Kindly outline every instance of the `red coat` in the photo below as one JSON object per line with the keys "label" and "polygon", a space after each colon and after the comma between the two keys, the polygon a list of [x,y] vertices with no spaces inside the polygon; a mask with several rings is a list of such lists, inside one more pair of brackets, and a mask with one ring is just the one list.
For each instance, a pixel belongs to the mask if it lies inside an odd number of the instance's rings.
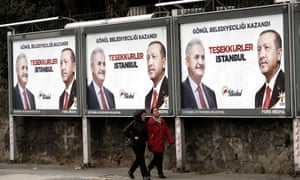
{"label": "red coat", "polygon": [[174,141],[172,137],[169,129],[164,119],[160,117],[161,121],[161,123],[159,123],[152,117],[150,117],[148,123],[147,122],[148,130],[148,148],[150,152],[155,152],[153,153],[160,152],[164,152],[165,150],[165,140],[167,139],[169,143],[170,144],[174,144]]}

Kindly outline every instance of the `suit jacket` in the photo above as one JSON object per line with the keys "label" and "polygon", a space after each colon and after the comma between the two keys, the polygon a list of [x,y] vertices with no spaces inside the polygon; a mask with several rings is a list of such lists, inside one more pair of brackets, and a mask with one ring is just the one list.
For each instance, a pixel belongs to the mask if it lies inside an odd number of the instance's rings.
{"label": "suit jacket", "polygon": [[[167,95],[168,97],[168,81],[167,77],[164,77],[164,78],[161,85],[159,94],[158,96],[157,105],[158,109],[162,104],[163,106],[164,100],[164,99]],[[151,103],[153,91],[153,87],[146,96],[145,99],[145,108],[147,109],[151,109]]]}
{"label": "suit jacket", "polygon": [[[25,107],[23,105],[22,101],[22,97],[20,93],[19,92],[19,88],[18,83],[13,89],[13,109],[20,109],[18,110],[23,109],[24,111]],[[26,90],[28,98],[29,103],[32,110],[35,110],[36,108],[34,96],[26,87]]]}
{"label": "suit jacket", "polygon": [[[76,80],[74,80],[71,88],[71,92],[69,96],[68,105],[68,109],[72,106],[74,102],[74,98],[77,98],[76,82]],[[65,95],[65,91],[64,90],[59,99],[59,109],[63,110],[64,102]]]}
{"label": "suit jacket", "polygon": [[[280,100],[279,95],[280,93],[284,93],[285,91],[285,86],[284,73],[281,69],[280,72],[279,72],[274,85],[272,94],[269,106],[267,107],[270,108],[273,106]],[[258,108],[262,108],[264,93],[265,93],[266,83],[264,83],[262,87],[258,90],[255,96],[255,107]]]}
{"label": "suit jacket", "polygon": [[[184,108],[198,109],[197,103],[189,81],[187,77],[186,80],[182,83],[181,90],[181,106],[184,110]],[[202,82],[203,88],[204,89],[202,89],[207,100],[209,108],[212,109],[217,109],[217,103],[215,93],[214,91],[204,84]]]}
{"label": "suit jacket", "polygon": [[[90,110],[99,110],[100,108],[100,107],[99,103],[97,99],[97,95],[95,91],[93,83],[90,83],[89,87],[88,85],[87,96],[87,109]],[[115,101],[113,93],[103,86],[104,92],[109,108],[110,109],[115,109]]]}

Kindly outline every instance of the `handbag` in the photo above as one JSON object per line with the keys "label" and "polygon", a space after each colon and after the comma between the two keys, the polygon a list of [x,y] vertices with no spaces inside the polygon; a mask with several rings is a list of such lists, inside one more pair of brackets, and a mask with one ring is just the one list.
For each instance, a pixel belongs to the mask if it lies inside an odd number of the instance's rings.
{"label": "handbag", "polygon": [[123,129],[123,133],[126,137],[125,146],[133,147],[132,146],[134,145],[134,141],[131,137],[133,136],[136,123],[135,124],[135,120],[134,120],[132,121],[131,121],[129,125],[128,125]]}
{"label": "handbag", "polygon": [[127,138],[125,142],[125,145],[130,147],[133,146],[134,143],[132,138]]}

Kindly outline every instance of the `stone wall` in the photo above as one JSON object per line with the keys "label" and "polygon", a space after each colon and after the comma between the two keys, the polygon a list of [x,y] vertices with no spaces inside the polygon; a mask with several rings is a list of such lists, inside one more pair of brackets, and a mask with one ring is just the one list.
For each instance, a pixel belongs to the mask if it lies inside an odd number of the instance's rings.
{"label": "stone wall", "polygon": [[9,137],[8,118],[9,120],[8,113],[8,84],[6,79],[2,79],[0,76],[0,161],[7,161],[5,160],[9,159]]}
{"label": "stone wall", "polygon": [[200,171],[217,170],[223,171],[224,170],[235,172],[250,173],[261,173],[284,174],[288,174],[293,172],[293,148],[292,119],[221,119],[217,120],[213,119],[194,119],[185,120],[186,150],[186,167],[189,169],[195,169]]}
{"label": "stone wall", "polygon": [[[186,170],[206,172],[211,172],[226,171],[244,173],[259,173],[288,174],[293,172],[293,144],[292,119],[242,119],[238,118],[232,119],[216,118],[188,118],[183,119],[185,128],[185,161],[184,166]],[[83,161],[82,136],[82,123],[81,118],[51,117],[16,117],[17,141],[17,162],[46,161],[52,163],[70,165],[81,165]],[[131,120],[131,118],[91,118],[91,146],[92,164],[98,167],[128,167],[133,159],[133,155],[132,150],[124,145],[124,138],[122,134],[122,130]],[[1,103],[0,110],[0,161],[9,161],[8,95],[7,86],[7,82],[1,79],[0,88]],[[164,157],[164,167],[168,169],[176,169],[175,145],[168,147]],[[174,118],[166,118],[174,138],[175,131],[174,126]],[[146,161],[149,162],[151,158],[151,153],[146,152]]]}

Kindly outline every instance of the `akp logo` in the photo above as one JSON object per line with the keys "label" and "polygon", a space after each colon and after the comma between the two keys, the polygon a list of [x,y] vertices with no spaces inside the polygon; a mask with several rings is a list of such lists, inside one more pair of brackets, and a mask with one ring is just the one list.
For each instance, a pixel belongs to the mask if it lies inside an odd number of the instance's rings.
{"label": "akp logo", "polygon": [[225,85],[222,89],[222,94],[223,96],[227,96],[231,97],[232,96],[242,96],[242,89],[238,89],[234,90],[230,88],[229,88],[226,86]]}
{"label": "akp logo", "polygon": [[40,91],[38,96],[40,100],[41,99],[51,99],[51,94],[47,94],[42,91]]}
{"label": "akp logo", "polygon": [[135,93],[133,92],[127,92],[123,89],[122,88],[119,92],[119,94],[120,98],[129,99],[134,99],[134,97]]}
{"label": "akp logo", "polygon": [[228,92],[228,87],[226,86],[225,85],[222,89],[222,94],[223,96],[227,94]]}

